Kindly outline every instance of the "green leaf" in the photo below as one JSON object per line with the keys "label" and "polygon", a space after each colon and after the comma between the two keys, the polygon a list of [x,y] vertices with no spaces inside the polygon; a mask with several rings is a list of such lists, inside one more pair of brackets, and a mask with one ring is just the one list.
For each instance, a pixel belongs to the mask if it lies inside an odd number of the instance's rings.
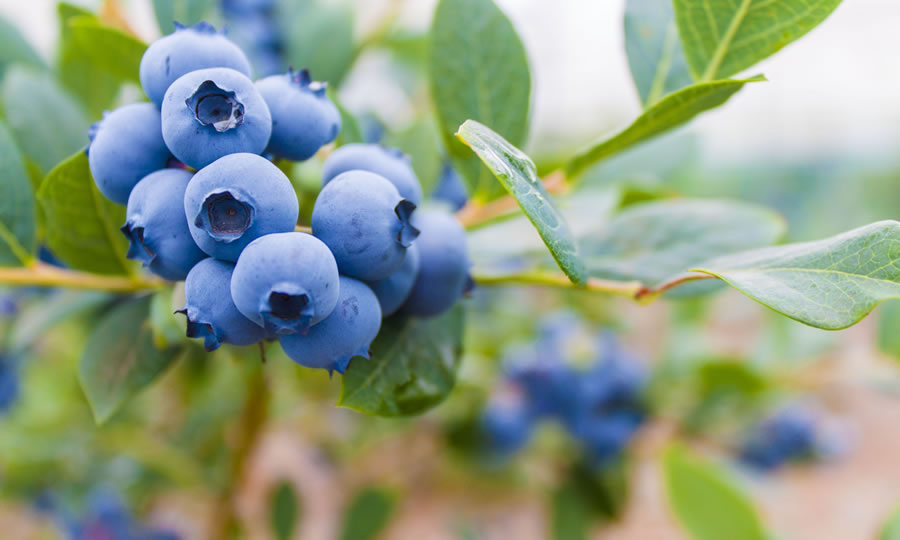
{"label": "green leaf", "polygon": [[182,308],[185,304],[183,285],[173,287],[167,287],[153,294],[151,304],[149,321],[153,331],[155,346],[161,349],[191,342],[186,336],[187,326],[186,317],[176,316],[175,311]]}
{"label": "green leaf", "polygon": [[402,131],[389,132],[382,143],[388,146],[397,147],[410,156],[412,166],[422,186],[423,192],[427,194],[431,192],[436,185],[441,175],[443,160],[440,148],[440,138],[433,120],[429,117],[425,117],[412,124]]}
{"label": "green leaf", "polygon": [[342,531],[339,537],[342,540],[371,540],[377,538],[389,522],[392,516],[396,503],[396,498],[394,494],[382,488],[374,487],[367,487],[358,492],[354,497],[345,511],[343,519]]}
{"label": "green leaf", "polygon": [[900,301],[889,301],[880,308],[879,313],[879,345],[882,351],[900,360],[900,332],[897,331],[900,329]]}
{"label": "green leaf", "polygon": [[92,119],[100,119],[103,111],[111,108],[113,101],[118,93],[121,83],[115,76],[99,68],[87,55],[78,44],[69,25],[70,20],[81,17],[95,17],[90,11],[61,1],[57,6],[60,25],[60,38],[57,59],[57,68],[59,80],[86,108]]}
{"label": "green leaf", "polygon": [[674,16],[671,0],[627,0],[625,12],[625,46],[631,72],[642,103],[645,108],[655,103],[663,96],[693,83],[680,42]]}
{"label": "green leaf", "polygon": [[514,145],[521,146],[528,136],[531,86],[529,64],[523,45],[512,24],[500,9],[490,0],[441,0],[436,8],[431,31],[430,71],[429,77],[432,99],[435,105],[439,129],[454,166],[466,181],[473,198],[481,202],[503,195],[503,188],[494,181],[490,173],[454,136],[460,125],[470,118],[489,126]]}
{"label": "green leaf", "polygon": [[0,75],[8,64],[25,64],[37,67],[46,67],[44,61],[36,52],[20,32],[16,26],[0,16]]}
{"label": "green leaf", "polygon": [[692,271],[708,273],[723,280],[749,297],[778,312],[807,325],[830,330],[843,329],[858,322],[880,303],[891,298],[900,298],[900,221],[881,221],[820,241],[784,245],[733,254],[703,263]]}
{"label": "green leaf", "polygon": [[153,7],[157,22],[160,29],[163,34],[169,34],[175,31],[174,21],[187,25],[192,25],[207,19],[212,12],[214,7],[214,0],[153,0]]}
{"label": "green leaf", "polygon": [[894,510],[884,525],[879,536],[879,540],[900,540],[900,506],[895,510]]}
{"label": "green leaf", "polygon": [[11,330],[9,350],[11,354],[20,354],[46,332],[58,324],[70,318],[95,309],[107,303],[113,298],[109,293],[97,291],[85,291],[61,290],[30,306],[24,311],[16,316],[14,324]]}
{"label": "green leaf", "polygon": [[98,190],[90,174],[87,156],[82,152],[78,152],[52,170],[42,183],[38,196],[45,218],[45,241],[53,253],[68,265],[76,269],[105,274],[133,274],[136,266],[126,259],[127,241],[119,230],[125,219],[125,207],[109,202]]}
{"label": "green leaf", "polygon": [[726,477],[718,468],[691,455],[687,451],[673,446],[665,452],[663,459],[663,471],[669,504],[682,526],[694,540],[764,540],[768,538],[758,515],[750,502]]}
{"label": "green leaf", "polygon": [[554,540],[587,540],[589,536],[591,517],[586,502],[581,499],[578,490],[567,484],[562,486],[553,493],[551,501],[551,521],[550,525],[551,531],[550,537]]}
{"label": "green leaf", "polygon": [[34,162],[45,176],[53,167],[87,144],[89,123],[80,106],[48,75],[14,67],[7,75],[3,85],[2,99],[5,117],[25,157]]}
{"label": "green leaf", "polygon": [[621,280],[637,280],[649,287],[653,287],[685,269],[716,256],[773,244],[784,234],[785,222],[774,212],[751,204],[722,200],[676,199],[647,202],[629,206],[604,227],[600,233],[585,239],[582,244],[586,267],[592,277]]}
{"label": "green leaf", "polygon": [[346,144],[359,143],[365,142],[362,134],[362,130],[356,117],[348,110],[343,105],[338,98],[336,89],[332,86],[327,88],[327,94],[329,98],[335,105],[339,112],[341,120],[341,129],[336,140],[336,145],[341,146]]}
{"label": "green leaf", "polygon": [[632,124],[612,137],[576,155],[565,165],[568,178],[573,179],[594,163],[648,140],[683,124],[701,113],[719,106],[723,104],[746,84],[766,80],[761,75],[749,79],[737,80],[726,80],[694,84],[668,95],[642,113]]}
{"label": "green leaf", "polygon": [[534,226],[559,266],[572,282],[581,285],[586,282],[587,276],[584,264],[579,255],[577,245],[566,221],[539,179],[533,162],[522,152],[489,128],[473,120],[467,120],[459,129],[458,137],[470,147],[496,177],[501,185],[514,197],[524,213]]}
{"label": "green leaf", "polygon": [[289,23],[289,30],[286,34],[286,62],[297,69],[306,68],[314,79],[338,87],[349,71],[356,57],[356,48],[353,31],[354,23],[354,13],[348,6],[337,3],[316,0],[308,2],[291,4],[290,9],[285,9],[282,16]]}
{"label": "green leaf", "polygon": [[739,0],[724,2],[716,0],[673,0],[676,19],[685,55],[695,78],[704,82],[727,77],[748,68],[804,35],[827,18],[842,0]]}
{"label": "green leaf", "polygon": [[154,382],[175,360],[178,351],[157,349],[153,343],[153,332],[147,320],[149,314],[151,297],[144,297],[127,301],[109,312],[97,325],[89,339],[79,365],[79,375],[82,387],[93,411],[96,423],[102,423],[109,419],[125,401]]}
{"label": "green leaf", "polygon": [[0,169],[3,175],[3,193],[0,197],[0,266],[16,266],[27,265],[32,262],[36,246],[36,223],[35,202],[31,184],[24,161],[10,131],[0,119]]}
{"label": "green leaf", "polygon": [[124,80],[140,84],[139,75],[140,61],[147,47],[146,44],[119,29],[104,25],[94,17],[81,16],[73,18],[68,22],[74,38],[89,61],[101,69]]}
{"label": "green leaf", "polygon": [[353,359],[343,378],[342,390],[338,405],[369,414],[381,416],[399,416],[419,414],[443,401],[453,388],[462,351],[464,312],[462,306],[457,305],[443,315],[424,319],[395,316],[385,320],[379,333],[371,348],[372,353],[370,361],[360,357]]}
{"label": "green leaf", "polygon": [[292,484],[286,481],[282,481],[273,492],[270,498],[270,522],[273,534],[276,540],[288,540],[292,538],[298,522],[298,512],[300,504]]}

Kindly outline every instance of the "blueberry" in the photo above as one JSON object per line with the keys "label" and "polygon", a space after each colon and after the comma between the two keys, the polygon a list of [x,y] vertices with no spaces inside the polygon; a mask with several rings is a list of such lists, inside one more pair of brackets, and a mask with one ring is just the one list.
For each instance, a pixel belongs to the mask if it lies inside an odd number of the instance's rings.
{"label": "blueberry", "polygon": [[482,430],[485,436],[489,451],[502,457],[515,453],[527,444],[532,434],[535,422],[524,404],[517,400],[494,400],[483,412],[480,421]]}
{"label": "blueberry", "polygon": [[442,175],[432,194],[433,198],[448,203],[453,212],[460,209],[468,202],[468,197],[466,187],[463,181],[455,170],[449,163],[444,163],[443,168]]}
{"label": "blueberry", "polygon": [[199,247],[209,255],[223,260],[236,261],[242,250],[253,240],[267,234],[294,231],[299,211],[297,198],[290,181],[279,168],[264,158],[253,154],[239,153],[223,157],[196,173],[188,185],[184,198],[184,209],[193,238]]}
{"label": "blueberry", "polygon": [[324,145],[333,141],[337,136],[341,127],[340,115],[337,109],[325,94],[325,87],[324,83],[312,82],[308,70],[297,72],[290,71],[285,75],[274,75],[256,82],[256,86],[271,111],[273,127],[267,150],[276,157],[296,161],[301,161],[310,158]]}
{"label": "blueberry", "polygon": [[240,48],[223,35],[217,32],[213,26],[206,22],[201,22],[189,27],[177,23],[175,32],[159,39],[148,47],[141,60],[139,72],[140,80],[146,94],[155,105],[161,107],[168,88],[180,77],[193,71],[211,68],[230,68],[250,77],[251,69],[248,60]]}
{"label": "blueberry", "polygon": [[420,266],[414,286],[403,308],[406,313],[417,316],[425,317],[437,315],[451,308],[471,286],[471,280],[468,273],[470,264],[467,253],[465,231],[459,223],[452,215],[437,211],[422,211],[415,214],[412,221],[414,226],[422,232],[416,242],[420,259]]}
{"label": "blueberry", "polygon": [[809,457],[815,453],[817,442],[816,424],[818,419],[816,413],[809,408],[798,405],[793,405],[781,409],[751,429],[741,448],[739,458],[742,463],[762,471],[770,471],[789,461]]}
{"label": "blueberry", "polygon": [[178,312],[187,316],[187,336],[193,338],[203,338],[205,350],[212,351],[225,343],[242,346],[260,342],[267,337],[266,331],[260,326],[243,316],[236,308],[231,296],[231,284],[235,265],[229,262],[208,258],[201,261],[191,269],[185,282],[185,290],[186,306]]}
{"label": "blueberry", "polygon": [[138,103],[123,106],[110,113],[105,113],[102,121],[96,123],[91,127],[90,134],[91,143],[88,149],[88,158],[90,170],[98,189],[109,199],[119,204],[126,204],[131,191],[141,178],[157,170],[165,168],[171,156],[162,136],[160,111],[150,103]]}
{"label": "blueberry", "polygon": [[226,68],[212,68],[194,71],[181,76],[169,87],[162,104],[162,133],[166,144],[174,156],[191,167],[199,169],[228,154],[245,152],[259,155],[265,150],[272,131],[272,119],[267,105],[251,81],[242,73]]}
{"label": "blueberry", "polygon": [[390,148],[375,144],[348,144],[336,149],[326,160],[323,169],[323,185],[327,184],[333,179],[342,173],[352,170],[363,170],[379,174],[394,184],[401,196],[417,205],[421,204],[422,196],[422,187],[410,164],[409,158],[398,149]]}
{"label": "blueberry", "polygon": [[387,317],[398,311],[410,294],[419,268],[419,258],[418,249],[415,243],[408,247],[406,255],[401,266],[387,277],[381,280],[367,283],[378,298],[383,316]]}
{"label": "blueberry", "polygon": [[130,242],[127,258],[134,260],[139,260],[154,273],[168,280],[183,280],[194,265],[207,256],[193,240],[184,212],[184,193],[193,174],[181,169],[165,169],[149,174],[137,184],[129,197],[125,224],[121,229]]}
{"label": "blueberry", "polygon": [[20,383],[18,370],[14,359],[8,357],[0,356],[0,413],[6,413],[18,399],[20,392]]}
{"label": "blueberry", "polygon": [[271,332],[282,334],[304,332],[330,315],[338,302],[340,285],[337,265],[326,245],[312,235],[296,232],[265,235],[249,244],[242,253],[237,263],[231,290],[237,308],[247,317]]}
{"label": "blueberry", "polygon": [[315,203],[311,218],[312,233],[325,243],[333,253],[342,274],[364,280],[371,281],[384,279],[400,267],[406,254],[407,248],[418,235],[418,231],[410,225],[409,220],[416,205],[400,196],[395,187],[383,177],[367,171],[355,170],[340,175],[323,188]]}
{"label": "blueberry", "polygon": [[311,368],[320,368],[337,371],[343,373],[354,355],[369,359],[369,348],[379,331],[382,317],[378,301],[371,289],[361,282],[341,275],[340,280],[340,292],[336,306],[330,315],[303,334],[283,335],[279,336],[279,340],[286,354],[298,364]]}
{"label": "blueberry", "polygon": [[639,412],[630,410],[618,410],[602,415],[587,415],[578,423],[570,427],[572,433],[582,445],[588,458],[595,464],[603,464],[615,457],[620,455],[641,425],[644,418]]}

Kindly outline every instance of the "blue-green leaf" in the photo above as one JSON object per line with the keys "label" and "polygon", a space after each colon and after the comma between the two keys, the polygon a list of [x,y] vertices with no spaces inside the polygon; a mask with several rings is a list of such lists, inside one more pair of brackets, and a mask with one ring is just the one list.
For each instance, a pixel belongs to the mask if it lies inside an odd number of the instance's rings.
{"label": "blue-green leaf", "polygon": [[587,274],[584,264],[579,255],[578,247],[566,221],[539,179],[533,162],[522,152],[492,130],[474,120],[468,120],[459,128],[458,137],[469,146],[496,177],[500,184],[514,197],[524,213],[536,228],[542,239],[559,266],[572,282],[580,285],[586,282]]}
{"label": "blue-green leaf", "polygon": [[396,502],[396,495],[382,488],[374,487],[367,487],[358,492],[353,498],[344,513],[342,531],[339,537],[342,540],[374,540],[385,528],[391,519]]}
{"label": "blue-green leaf", "polygon": [[82,49],[76,40],[69,22],[74,19],[84,17],[96,18],[91,12],[80,7],[61,1],[57,6],[60,26],[60,37],[56,64],[59,80],[86,108],[92,119],[99,120],[103,111],[110,109],[122,82],[116,77],[98,67]]}
{"label": "blue-green leaf", "polygon": [[45,67],[44,61],[36,52],[20,32],[17,27],[3,18],[0,18],[0,75],[8,65],[15,64],[24,64],[39,67]]}
{"label": "blue-green leaf", "polygon": [[692,84],[693,80],[686,62],[676,26],[671,0],[627,0],[625,14],[625,46],[631,72],[642,103],[645,108],[652,105],[665,95]]}
{"label": "blue-green leaf", "polygon": [[694,270],[718,277],[749,297],[778,312],[807,325],[830,330],[843,329],[861,320],[876,306],[887,299],[900,298],[900,221],[880,221],[824,240],[765,248],[738,253],[702,263]]}
{"label": "blue-green leaf", "polygon": [[684,449],[673,447],[666,451],[663,458],[663,471],[669,504],[682,526],[694,540],[768,540],[760,519],[751,503],[718,468],[691,455]]}
{"label": "blue-green leaf", "polygon": [[288,63],[297,69],[304,68],[308,69],[315,80],[325,82],[337,88],[349,71],[356,57],[356,46],[354,42],[354,12],[348,6],[338,3],[314,0],[307,2],[291,4],[282,11],[283,17],[287,22],[289,30],[285,35],[286,41],[286,49],[285,56]]}
{"label": "blue-green leaf", "polygon": [[81,16],[70,19],[69,23],[72,33],[82,52],[88,60],[101,69],[123,80],[140,84],[139,75],[140,61],[147,47],[146,44],[119,29],[104,25],[94,17]]}
{"label": "blue-green leaf", "polygon": [[595,163],[682,125],[701,113],[724,104],[730,97],[743,88],[746,83],[765,81],[762,75],[748,79],[738,80],[727,80],[699,83],[687,87],[668,95],[646,110],[629,126],[615,135],[576,155],[566,165],[567,176],[572,180]]}
{"label": "blue-green leaf", "polygon": [[473,198],[480,201],[490,200],[504,194],[503,187],[494,181],[491,174],[454,136],[460,125],[470,118],[490,127],[514,145],[521,146],[528,135],[531,87],[529,66],[524,47],[512,24],[492,0],[441,0],[436,8],[431,33],[430,72],[429,81],[441,135],[455,167],[466,181]]}
{"label": "blue-green leaf", "polygon": [[125,258],[128,245],[120,230],[125,218],[125,208],[109,201],[98,190],[91,176],[86,155],[80,151],[52,170],[42,183],[37,196],[45,217],[45,241],[54,254],[68,265],[76,269],[105,274],[133,274],[136,265]]}
{"label": "blue-green leaf", "polygon": [[31,182],[27,173],[24,161],[10,131],[0,119],[0,169],[3,175],[3,189],[0,198],[0,266],[16,266],[27,265],[32,261],[36,245],[36,225],[35,202]]}
{"label": "blue-green leaf", "polygon": [[842,0],[736,0],[732,1],[708,0],[674,0],[676,19],[685,54],[695,78],[702,81],[710,81],[731,76],[753,65],[801,37],[825,20]]}
{"label": "blue-green leaf", "polygon": [[13,354],[21,354],[43,334],[58,324],[69,318],[96,309],[112,300],[113,296],[109,293],[98,291],[87,291],[61,290],[51,295],[46,299],[29,306],[22,312],[17,315],[11,331],[9,342],[9,352]]}
{"label": "blue-green leaf", "polygon": [[462,352],[464,313],[462,306],[458,305],[441,316],[423,319],[395,316],[385,320],[379,333],[371,348],[371,360],[360,357],[354,358],[343,377],[342,391],[338,405],[376,416],[402,416],[419,414],[441,403],[453,389]]}

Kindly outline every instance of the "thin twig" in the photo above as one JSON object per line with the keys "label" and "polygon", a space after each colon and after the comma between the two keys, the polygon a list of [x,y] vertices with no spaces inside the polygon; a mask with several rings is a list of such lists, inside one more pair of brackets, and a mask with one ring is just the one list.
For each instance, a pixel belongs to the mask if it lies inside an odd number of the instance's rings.
{"label": "thin twig", "polygon": [[36,262],[30,266],[9,268],[0,268],[0,284],[49,287],[62,287],[80,289],[100,290],[114,292],[135,292],[151,289],[156,289],[164,286],[164,282],[160,280],[135,277],[112,276],[78,271],[61,268],[44,263]]}
{"label": "thin twig", "polygon": [[523,285],[533,285],[580,290],[610,294],[635,299],[638,292],[646,287],[638,281],[618,281],[590,278],[584,286],[577,285],[571,281],[564,275],[560,273],[541,271],[532,271],[523,273],[509,274],[477,274],[472,277],[478,286],[499,286],[512,284]]}

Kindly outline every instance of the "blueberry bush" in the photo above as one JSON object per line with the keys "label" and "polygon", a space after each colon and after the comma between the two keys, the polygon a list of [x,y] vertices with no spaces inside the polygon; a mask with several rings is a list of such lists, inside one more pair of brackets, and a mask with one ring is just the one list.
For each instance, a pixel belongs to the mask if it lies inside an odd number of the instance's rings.
{"label": "blueberry bush", "polygon": [[[156,40],[123,1],[105,0],[96,11],[65,2],[57,3],[59,39],[53,56],[38,54],[16,25],[0,20],[0,410],[0,489],[64,538],[373,538],[396,525],[426,474],[417,468],[422,443],[446,448],[420,466],[458,490],[478,491],[473,502],[505,490],[537,493],[548,515],[538,536],[575,540],[616,522],[641,501],[632,495],[637,462],[653,461],[672,515],[685,535],[698,540],[775,538],[746,485],[794,464],[836,461],[852,452],[852,437],[821,393],[805,377],[834,334],[860,322],[881,303],[900,297],[900,227],[890,179],[859,180],[885,196],[859,204],[855,227],[831,236],[815,234],[836,208],[789,182],[789,172],[744,171],[729,183],[703,182],[710,174],[690,162],[690,138],[677,128],[770,82],[753,67],[828,20],[841,0],[625,0],[623,47],[642,111],[630,123],[590,144],[549,151],[530,144],[533,81],[529,57],[515,24],[493,0],[439,0],[424,30],[403,26],[403,2],[391,2],[365,34],[358,31],[363,4],[299,0],[155,0],[147,3]],[[265,474],[261,462],[295,459],[264,453],[280,425],[323,455],[311,460],[341,498],[339,523],[318,528],[313,494],[284,467],[257,497],[264,511],[248,510],[245,493]],[[400,121],[387,110],[356,110],[342,102],[360,64],[377,54],[410,109]],[[720,352],[708,345],[720,297],[758,321],[756,347]],[[876,338],[885,355],[900,356],[897,301],[879,308]],[[450,531],[462,538],[482,538],[478,514],[460,510]],[[187,501],[194,492],[204,508],[166,520],[157,500]],[[387,440],[394,453],[369,473],[349,474]],[[665,330],[633,330],[665,310]],[[883,539],[897,538],[897,516],[884,522]]]}

